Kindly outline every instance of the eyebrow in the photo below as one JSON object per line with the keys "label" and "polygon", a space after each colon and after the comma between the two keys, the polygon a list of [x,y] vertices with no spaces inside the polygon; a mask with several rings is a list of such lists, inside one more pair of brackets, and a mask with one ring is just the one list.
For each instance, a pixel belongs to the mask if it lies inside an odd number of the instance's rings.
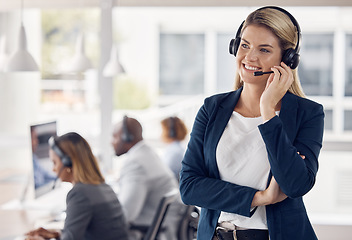
{"label": "eyebrow", "polygon": [[[268,47],[273,48],[273,46],[269,44],[262,44],[258,46],[263,47]],[[241,38],[242,40],[249,44],[250,44],[250,42],[243,38]]]}

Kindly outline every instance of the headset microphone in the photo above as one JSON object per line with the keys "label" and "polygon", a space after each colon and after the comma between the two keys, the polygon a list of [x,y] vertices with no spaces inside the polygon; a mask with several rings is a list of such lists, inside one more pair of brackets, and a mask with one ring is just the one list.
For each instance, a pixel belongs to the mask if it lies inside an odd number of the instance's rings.
{"label": "headset microphone", "polygon": [[255,77],[256,76],[262,76],[260,75],[275,73],[272,71],[265,72],[261,71],[257,71],[253,73]]}
{"label": "headset microphone", "polygon": [[53,136],[51,137],[50,137],[48,142],[50,147],[58,156],[63,164],[57,175],[56,179],[54,180],[54,184],[52,189],[54,189],[56,185],[56,183],[64,168],[64,167],[68,167],[71,168],[72,166],[72,161],[70,157],[62,151],[62,150],[57,144],[54,136]]}
{"label": "headset microphone", "polygon": [[61,174],[65,166],[63,164],[59,171],[54,181],[52,189],[55,189],[57,180],[59,179],[59,177]]}

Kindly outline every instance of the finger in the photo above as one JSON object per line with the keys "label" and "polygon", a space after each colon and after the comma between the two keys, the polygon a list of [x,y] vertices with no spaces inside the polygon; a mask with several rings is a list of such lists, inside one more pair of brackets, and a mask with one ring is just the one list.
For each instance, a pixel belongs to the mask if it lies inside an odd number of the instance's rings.
{"label": "finger", "polygon": [[274,76],[274,74],[270,74],[270,75],[267,81],[265,88],[266,89],[269,87],[273,80]]}
{"label": "finger", "polygon": [[288,72],[292,70],[290,67],[283,62],[282,61],[280,65]]}
{"label": "finger", "polygon": [[288,80],[292,81],[293,83],[293,76],[292,69],[283,62],[281,62],[281,66],[284,72],[285,71],[287,74]]}
{"label": "finger", "polygon": [[293,80],[293,76],[292,71],[288,66],[275,66],[272,68],[276,68],[281,74],[279,80],[279,86],[280,86],[285,90],[287,91],[292,84]]}
{"label": "finger", "polygon": [[300,154],[300,152],[296,152],[302,157],[300,158],[305,159],[305,155]]}
{"label": "finger", "polygon": [[280,71],[278,70],[277,66],[272,67],[271,70],[275,73],[270,75],[274,75],[273,78],[272,82],[273,81],[276,81],[274,80],[278,81],[280,79],[281,75]]}

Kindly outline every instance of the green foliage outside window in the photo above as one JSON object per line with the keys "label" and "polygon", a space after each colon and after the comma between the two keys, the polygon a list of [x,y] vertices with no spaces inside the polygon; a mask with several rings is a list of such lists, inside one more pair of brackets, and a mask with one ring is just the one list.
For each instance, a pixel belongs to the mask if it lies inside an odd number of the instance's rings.
{"label": "green foliage outside window", "polygon": [[121,76],[114,79],[114,87],[113,92],[114,90],[113,100],[115,109],[147,109],[150,105],[150,99],[148,95],[148,91],[146,91],[146,87],[136,81],[130,77],[126,76]]}

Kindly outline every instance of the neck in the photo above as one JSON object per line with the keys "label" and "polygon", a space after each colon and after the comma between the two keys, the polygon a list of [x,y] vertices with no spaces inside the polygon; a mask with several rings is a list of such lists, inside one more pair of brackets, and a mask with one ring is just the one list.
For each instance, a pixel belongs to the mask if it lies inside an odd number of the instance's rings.
{"label": "neck", "polygon": [[237,104],[235,108],[235,111],[246,117],[257,117],[261,116],[260,109],[260,98],[263,91],[263,90],[256,88],[252,88],[244,85],[241,95]]}
{"label": "neck", "polygon": [[245,84],[244,83],[242,92],[240,96],[246,99],[246,101],[249,101],[259,105],[260,99],[261,96],[265,88],[265,86],[259,86],[252,84]]}

